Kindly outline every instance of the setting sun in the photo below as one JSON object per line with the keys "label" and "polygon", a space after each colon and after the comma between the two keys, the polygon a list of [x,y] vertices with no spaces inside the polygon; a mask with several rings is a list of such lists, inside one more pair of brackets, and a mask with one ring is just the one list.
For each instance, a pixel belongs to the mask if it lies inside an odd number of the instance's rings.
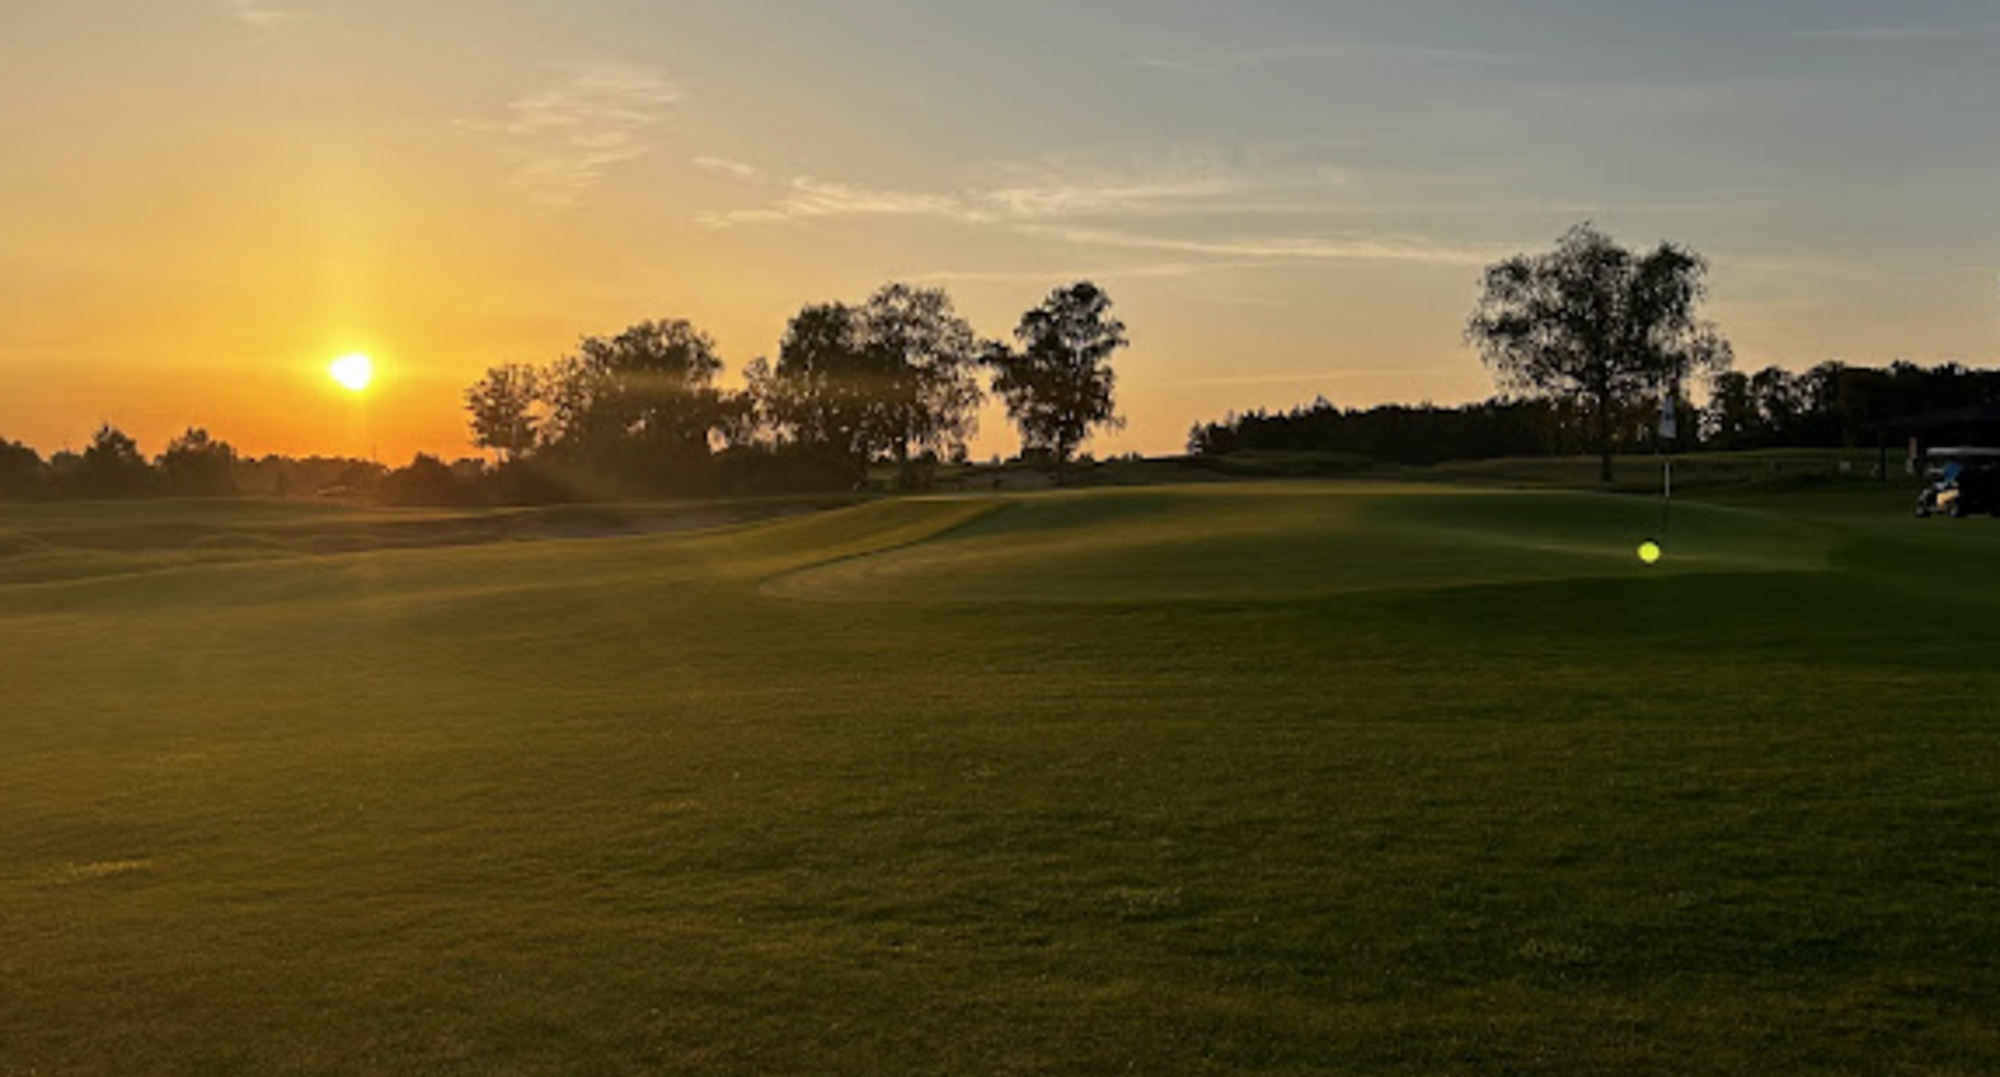
{"label": "setting sun", "polygon": [[368,388],[373,378],[373,362],[366,354],[352,353],[334,360],[329,366],[328,371],[333,380],[349,391],[359,393]]}

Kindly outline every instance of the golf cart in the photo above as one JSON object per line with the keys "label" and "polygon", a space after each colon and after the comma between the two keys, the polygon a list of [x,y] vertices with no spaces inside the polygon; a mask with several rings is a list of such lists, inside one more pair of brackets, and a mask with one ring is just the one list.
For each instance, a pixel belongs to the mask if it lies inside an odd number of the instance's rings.
{"label": "golf cart", "polygon": [[1931,465],[1926,472],[1931,481],[1920,494],[1915,512],[1919,518],[1939,514],[1955,518],[1976,514],[2000,515],[2000,449],[1977,447],[1932,448],[1926,456]]}

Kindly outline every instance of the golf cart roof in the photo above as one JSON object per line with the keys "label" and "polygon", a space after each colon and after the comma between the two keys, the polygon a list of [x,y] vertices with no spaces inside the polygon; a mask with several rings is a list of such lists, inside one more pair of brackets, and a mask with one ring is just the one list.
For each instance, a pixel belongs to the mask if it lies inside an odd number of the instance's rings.
{"label": "golf cart roof", "polygon": [[1932,447],[1926,450],[1926,456],[1931,459],[1944,458],[1951,458],[1968,460],[1977,459],[2000,459],[2000,448],[1967,446],[1965,447]]}

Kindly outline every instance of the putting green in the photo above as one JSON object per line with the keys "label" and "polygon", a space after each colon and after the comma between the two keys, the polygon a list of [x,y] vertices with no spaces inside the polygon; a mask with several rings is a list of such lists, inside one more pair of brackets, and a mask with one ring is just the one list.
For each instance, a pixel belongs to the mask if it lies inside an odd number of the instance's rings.
{"label": "putting green", "polygon": [[829,600],[1038,600],[1277,599],[1367,590],[1452,587],[1523,581],[1626,576],[1648,569],[1632,553],[1642,540],[1659,537],[1667,555],[1651,572],[1807,572],[1827,567],[1830,544],[1823,531],[1774,513],[1704,504],[1676,504],[1664,528],[1659,502],[1641,497],[1565,492],[1479,491],[1418,486],[1261,484],[1221,487],[1070,492],[993,501],[975,515],[967,502],[937,502],[953,524],[923,539],[782,574],[765,584],[767,593],[794,598]]}

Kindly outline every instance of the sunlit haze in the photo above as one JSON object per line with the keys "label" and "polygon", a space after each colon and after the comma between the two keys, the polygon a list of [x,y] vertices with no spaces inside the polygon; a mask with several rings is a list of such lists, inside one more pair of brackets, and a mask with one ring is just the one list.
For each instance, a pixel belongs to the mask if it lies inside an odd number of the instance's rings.
{"label": "sunlit haze", "polygon": [[[1460,335],[1483,264],[1549,242],[1586,217],[1624,243],[1685,242],[1713,262],[1711,315],[1736,344],[1739,366],[2000,360],[2000,217],[1991,207],[2000,161],[2000,22],[1988,0],[1640,4],[1579,0],[1237,0],[653,4],[616,0],[389,3],[384,0],[109,0],[93,4],[13,3],[0,10],[0,367],[0,435],[51,450],[80,447],[100,421],[119,423],[150,453],[192,423],[250,452],[468,455],[462,389],[492,363],[553,360],[585,333],[610,333],[645,318],[685,317],[717,338],[733,386],[804,302],[862,298],[891,279],[945,286],[981,335],[1001,337],[1054,287],[1087,275],[1112,295],[1133,343],[1116,361],[1127,428],[1094,441],[1096,452],[1176,452],[1191,424],[1253,406],[1478,400],[1493,384]],[[327,363],[363,343],[395,376],[370,388],[365,436]],[[992,407],[974,455],[1014,451],[1015,433]]]}

